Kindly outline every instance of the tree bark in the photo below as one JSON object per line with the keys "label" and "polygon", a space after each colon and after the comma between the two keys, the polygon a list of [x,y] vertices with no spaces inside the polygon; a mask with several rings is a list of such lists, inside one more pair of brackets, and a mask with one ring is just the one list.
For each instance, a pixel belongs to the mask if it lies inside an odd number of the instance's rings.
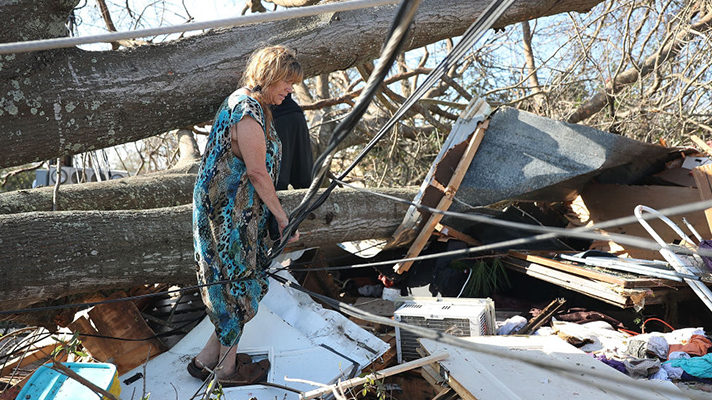
{"label": "tree bark", "polygon": [[[237,86],[240,71],[249,55],[258,45],[279,43],[297,49],[307,77],[349,68],[377,57],[394,13],[393,6],[337,13],[212,31],[170,42],[114,51],[90,52],[75,48],[0,56],[0,141],[7,150],[0,155],[0,168],[75,154],[137,140],[170,130],[210,120],[222,100]],[[53,37],[66,35],[65,20],[79,0],[36,0],[20,2],[0,2],[0,15],[3,22],[0,32],[0,42]],[[433,0],[422,3],[410,32],[407,49],[412,49],[463,33],[489,1],[485,0]],[[572,11],[587,11],[603,0],[582,0],[545,1],[520,0],[496,23],[497,28],[525,20]],[[26,23],[29,16],[46,25]]]}
{"label": "tree bark", "polygon": [[[170,170],[165,172],[161,172],[114,180],[67,185],[61,185],[58,193],[57,204],[57,211],[73,211],[148,209],[184,205],[192,202],[193,187],[196,177],[195,169],[190,173],[183,173]],[[0,214],[12,214],[39,211],[52,211],[53,193],[53,187],[42,187],[33,189],[0,193]]]}
{"label": "tree bark", "polygon": [[[105,211],[35,212],[0,216],[0,252],[3,256],[0,269],[0,310],[9,310],[27,307],[32,304],[75,294],[154,283],[196,284],[192,236],[192,205],[145,210]],[[335,189],[325,203],[305,220],[300,227],[301,239],[293,248],[310,247],[347,241],[388,237],[400,223],[407,208],[405,204],[375,200],[369,195],[355,190]],[[286,211],[295,208],[307,190],[278,192]],[[411,200],[417,192],[416,187],[405,189],[388,189],[381,192]]]}
{"label": "tree bark", "polygon": [[[200,161],[199,150],[191,132],[187,130],[178,131],[180,158],[177,164],[169,170],[115,180],[67,185],[60,185],[57,198],[57,211],[71,211],[148,209],[177,206],[191,203],[194,184]],[[40,211],[53,211],[54,187],[41,187],[28,190],[22,190],[0,193],[0,214],[11,214]]]}

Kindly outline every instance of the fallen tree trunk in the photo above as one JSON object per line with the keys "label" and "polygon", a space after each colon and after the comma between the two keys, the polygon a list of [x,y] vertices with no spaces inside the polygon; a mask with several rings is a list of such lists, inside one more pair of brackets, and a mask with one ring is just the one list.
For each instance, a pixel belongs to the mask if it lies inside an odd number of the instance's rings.
{"label": "fallen tree trunk", "polygon": [[[191,205],[146,210],[47,212],[35,212],[0,216],[0,276],[4,277],[0,282],[0,310],[9,310],[27,307],[33,304],[70,295],[120,287],[124,288],[153,283],[196,284],[193,256]],[[300,227],[301,239],[294,247],[311,247],[347,241],[388,237],[400,223],[407,207],[400,203],[381,201],[361,192],[345,189],[336,189],[321,207],[307,218]],[[279,192],[280,199],[287,210],[295,208],[301,200],[305,190]],[[413,198],[417,188],[403,189],[385,189],[384,193],[408,199]]]}
{"label": "fallen tree trunk", "polygon": [[[281,43],[297,49],[306,77],[347,69],[377,57],[395,12],[395,5],[327,14],[215,30],[169,42],[115,51],[89,51],[72,48],[5,56],[0,64],[0,141],[7,150],[0,155],[0,168],[71,155],[139,140],[170,130],[204,122],[213,118],[216,108],[236,86],[248,56],[260,45]],[[0,2],[3,24],[0,28],[0,42],[62,36],[67,19],[78,0],[51,1],[42,0],[30,2]],[[439,40],[461,35],[490,1],[481,0],[432,0],[421,4],[404,50],[418,48]],[[499,28],[525,20],[572,11],[587,11],[603,0],[542,2],[519,0],[493,26]]]}
{"label": "fallen tree trunk", "polygon": [[[66,185],[61,185],[57,197],[57,211],[126,210],[146,209],[176,206],[191,203],[196,173],[162,172],[101,182]],[[33,189],[0,193],[0,214],[13,214],[40,211],[53,211],[54,187],[41,187]]]}

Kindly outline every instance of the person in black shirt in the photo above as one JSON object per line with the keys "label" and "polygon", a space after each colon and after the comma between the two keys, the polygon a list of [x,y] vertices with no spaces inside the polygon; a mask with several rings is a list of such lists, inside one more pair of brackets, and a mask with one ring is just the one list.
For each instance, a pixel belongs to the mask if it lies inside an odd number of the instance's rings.
{"label": "person in black shirt", "polygon": [[306,118],[302,109],[292,98],[290,93],[281,104],[272,108],[272,112],[275,129],[282,142],[282,159],[280,172],[276,190],[286,190],[290,184],[296,189],[307,188],[311,185],[311,175],[313,164],[313,157]]}

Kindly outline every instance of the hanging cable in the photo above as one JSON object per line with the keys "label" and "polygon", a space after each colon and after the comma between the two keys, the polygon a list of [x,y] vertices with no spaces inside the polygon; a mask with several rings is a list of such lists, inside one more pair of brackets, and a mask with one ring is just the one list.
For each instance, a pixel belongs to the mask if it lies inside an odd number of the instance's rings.
{"label": "hanging cable", "polygon": [[[443,74],[454,64],[454,60],[459,60],[481,38],[485,31],[491,27],[513,2],[515,0],[495,0],[482,12],[478,18],[468,29],[458,43],[439,65],[430,72],[422,84],[408,97],[397,111],[366,146],[347,169],[340,174],[337,179],[341,180],[345,178],[376,144],[409,109],[412,105],[416,103]],[[330,162],[331,153],[346,136],[350,131],[340,130],[349,125],[345,119],[336,128],[328,147],[315,163],[312,175],[313,179],[310,187],[302,202],[290,215],[290,221],[285,230],[281,242],[270,252],[270,259],[274,259],[286,246],[288,239],[308,215],[326,200],[338,183],[332,182],[323,193],[312,202],[325,176],[324,163]],[[378,70],[372,73],[368,81],[372,83],[372,78]],[[363,90],[361,100],[365,97],[366,90]]]}
{"label": "hanging cable", "polygon": [[339,144],[353,129],[366,111],[372,100],[378,91],[389,70],[402,50],[408,30],[411,24],[421,0],[405,1],[399,6],[389,32],[383,51],[376,68],[370,76],[366,86],[353,109],[336,127],[325,150],[315,161],[312,173],[312,183],[302,201],[290,215],[290,221],[283,233],[281,242],[271,250],[269,256],[270,260],[276,258],[286,246],[288,240],[294,233],[299,225],[311,211],[321,205],[333,188],[333,184],[316,202],[310,203],[316,196],[318,190],[325,178],[331,164],[331,160]]}

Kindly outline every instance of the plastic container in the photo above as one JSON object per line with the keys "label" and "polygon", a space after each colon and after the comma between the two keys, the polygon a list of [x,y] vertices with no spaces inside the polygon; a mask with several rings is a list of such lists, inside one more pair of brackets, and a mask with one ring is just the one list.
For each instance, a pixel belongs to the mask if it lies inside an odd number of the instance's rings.
{"label": "plastic container", "polygon": [[[16,398],[24,400],[95,400],[106,398],[97,394],[79,382],[45,365],[43,365],[37,369],[24,386]],[[118,397],[121,389],[115,365],[107,363],[69,363],[62,364],[100,388]]]}

